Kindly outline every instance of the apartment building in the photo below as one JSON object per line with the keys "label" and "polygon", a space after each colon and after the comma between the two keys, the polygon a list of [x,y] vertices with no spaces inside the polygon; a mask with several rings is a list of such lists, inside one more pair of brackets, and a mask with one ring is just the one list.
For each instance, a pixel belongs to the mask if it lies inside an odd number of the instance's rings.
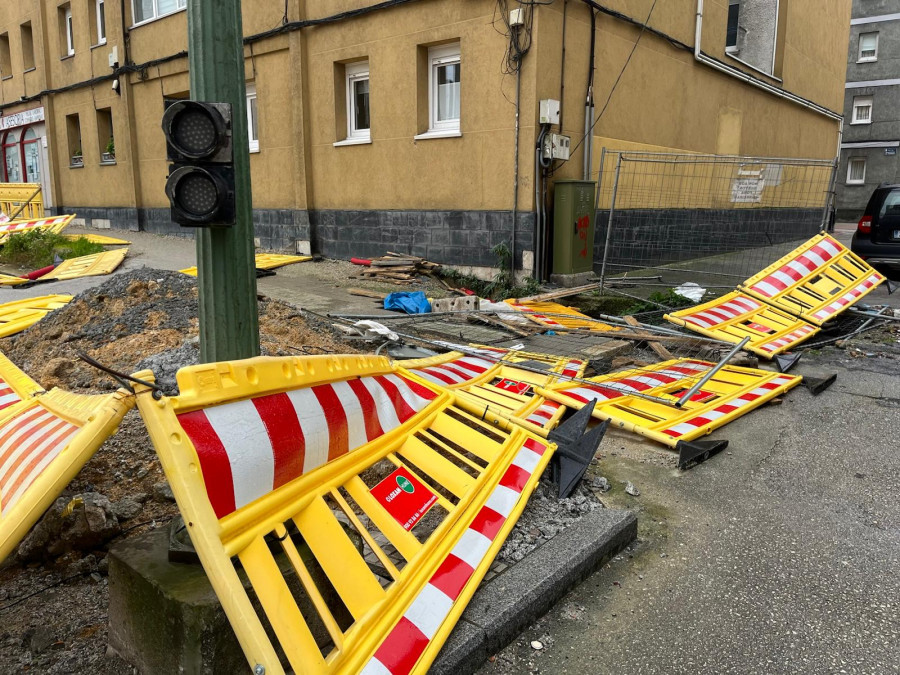
{"label": "apartment building", "polygon": [[850,25],[850,38],[847,59],[846,91],[844,107],[844,130],[836,190],[836,209],[838,219],[856,220],[861,216],[874,189],[881,182],[900,182],[900,163],[897,158],[900,145],[900,3],[895,0],[854,0]]}
{"label": "apartment building", "polygon": [[[290,0],[286,3],[243,0],[243,31],[255,231],[263,248],[296,250],[297,246],[340,258],[404,251],[444,263],[476,267],[496,266],[491,248],[503,242],[514,249],[517,267],[532,269],[536,218],[536,186],[563,178],[596,177],[602,148],[830,159],[835,155],[845,62],[832,45],[846,43],[851,0],[556,0],[541,4],[502,0],[410,0],[375,4],[370,0]],[[189,97],[185,0],[5,0],[0,6],[0,138],[4,155],[1,180],[42,182],[46,202],[58,210],[77,213],[88,225],[190,234],[171,222],[164,190],[167,168],[161,122],[164,99]],[[539,100],[560,100],[560,115],[552,130],[571,137],[572,156],[546,172],[535,163],[535,146],[540,133]],[[587,98],[594,100],[597,123],[586,136]]]}

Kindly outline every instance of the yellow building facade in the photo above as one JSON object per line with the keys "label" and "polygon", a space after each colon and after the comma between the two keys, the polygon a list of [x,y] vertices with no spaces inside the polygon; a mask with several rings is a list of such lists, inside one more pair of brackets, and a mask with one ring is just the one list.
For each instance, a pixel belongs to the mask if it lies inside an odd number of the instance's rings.
{"label": "yellow building facade", "polygon": [[[370,0],[291,0],[286,4],[244,0],[245,67],[255,230],[263,248],[313,251],[344,258],[402,251],[450,264],[487,267],[497,264],[491,247],[515,242],[516,264],[530,270],[535,228],[535,145],[540,134],[539,101],[559,100],[561,120],[551,130],[571,137],[571,158],[556,164],[551,180],[583,177],[587,151],[591,176],[595,180],[602,148],[829,159],[836,155],[841,110],[851,1],[783,0],[559,0],[543,5],[522,5],[512,0],[420,0],[374,5]],[[0,4],[0,138],[4,154],[1,181],[42,182],[47,206],[80,215],[88,226],[139,229],[164,233],[189,233],[171,222],[164,187],[168,169],[161,123],[164,99],[189,97],[185,0],[8,0]],[[606,108],[585,140],[585,108],[592,54],[594,111]],[[735,32],[734,5],[740,5],[744,24]]]}

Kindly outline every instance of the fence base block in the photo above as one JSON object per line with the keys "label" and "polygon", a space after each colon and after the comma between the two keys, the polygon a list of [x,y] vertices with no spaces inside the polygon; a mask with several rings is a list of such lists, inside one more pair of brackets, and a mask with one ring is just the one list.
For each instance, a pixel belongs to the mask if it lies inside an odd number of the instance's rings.
{"label": "fence base block", "polygon": [[679,441],[676,446],[676,449],[679,453],[678,468],[683,470],[695,464],[705,461],[728,446],[728,440],[718,440],[716,441]]}

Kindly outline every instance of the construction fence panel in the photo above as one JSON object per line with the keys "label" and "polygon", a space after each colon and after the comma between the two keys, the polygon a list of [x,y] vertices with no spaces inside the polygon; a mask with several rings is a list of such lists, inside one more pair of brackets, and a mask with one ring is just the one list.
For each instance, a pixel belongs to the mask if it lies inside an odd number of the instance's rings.
{"label": "construction fence panel", "polygon": [[623,277],[642,277],[639,295],[644,298],[652,291],[692,281],[709,290],[706,299],[729,292],[735,285],[767,266],[827,226],[834,166],[831,160],[765,158],[733,156],[675,154],[603,150],[599,179],[595,270],[615,287],[628,289],[618,281]]}
{"label": "construction fence panel", "polygon": [[0,183],[0,211],[10,218],[21,219],[35,219],[44,217],[44,208],[40,183]]}

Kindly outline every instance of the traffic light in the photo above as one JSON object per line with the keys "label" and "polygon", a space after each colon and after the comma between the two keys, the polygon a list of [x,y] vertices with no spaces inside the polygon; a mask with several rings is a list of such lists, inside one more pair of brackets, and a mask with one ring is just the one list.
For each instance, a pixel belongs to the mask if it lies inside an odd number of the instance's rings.
{"label": "traffic light", "polygon": [[229,227],[235,224],[235,188],[231,105],[227,103],[212,103],[178,99],[166,100],[162,124],[167,144],[167,158],[171,163],[165,191],[170,201],[172,219],[183,226],[196,227]]}

